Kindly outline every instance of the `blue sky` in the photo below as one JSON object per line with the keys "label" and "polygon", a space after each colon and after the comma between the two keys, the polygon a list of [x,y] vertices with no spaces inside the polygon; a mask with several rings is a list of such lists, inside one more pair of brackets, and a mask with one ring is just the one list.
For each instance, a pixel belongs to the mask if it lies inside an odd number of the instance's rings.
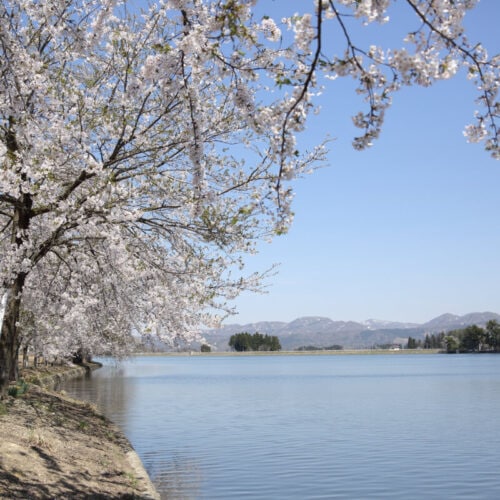
{"label": "blue sky", "polygon": [[[461,76],[426,89],[408,88],[396,95],[381,137],[370,150],[359,152],[352,150],[351,141],[356,132],[349,117],[362,108],[351,82],[335,82],[327,87],[321,102],[324,112],[312,118],[300,141],[306,148],[328,135],[336,139],[330,146],[328,166],[295,183],[295,222],[288,234],[260,247],[260,254],[247,260],[249,270],[263,269],[280,262],[279,274],[269,281],[269,293],[262,295],[246,293],[234,302],[239,313],[225,323],[244,323],[269,320],[290,321],[301,316],[325,316],[337,320],[364,320],[370,318],[417,322],[425,322],[444,312],[463,314],[474,311],[500,311],[500,162],[491,159],[481,145],[468,144],[462,134],[464,126],[472,121],[475,94],[473,85]],[[500,3],[496,0],[482,0],[468,20],[471,40],[481,40],[492,54],[500,52],[496,24],[500,16]],[[281,0],[264,2],[265,8],[279,19],[283,5],[296,10],[309,6],[309,2],[285,2]]]}

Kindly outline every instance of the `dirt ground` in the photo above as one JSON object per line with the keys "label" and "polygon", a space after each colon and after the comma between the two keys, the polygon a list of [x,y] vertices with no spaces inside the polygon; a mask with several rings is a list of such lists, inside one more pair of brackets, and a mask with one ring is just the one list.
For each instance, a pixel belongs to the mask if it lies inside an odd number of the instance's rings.
{"label": "dirt ground", "polygon": [[14,397],[10,396],[0,402],[0,499],[160,499],[137,457],[128,441],[115,425],[97,411],[92,405],[74,400],[62,394],[46,390],[30,383],[26,393]]}

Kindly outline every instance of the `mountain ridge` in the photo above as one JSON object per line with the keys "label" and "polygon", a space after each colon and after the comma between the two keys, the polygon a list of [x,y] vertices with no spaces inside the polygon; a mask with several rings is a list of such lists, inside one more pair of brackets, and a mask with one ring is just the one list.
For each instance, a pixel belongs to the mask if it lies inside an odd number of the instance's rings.
{"label": "mountain ridge", "polygon": [[231,335],[245,331],[251,333],[258,332],[279,337],[283,350],[292,350],[302,346],[311,345],[318,347],[327,347],[335,344],[350,348],[364,348],[371,347],[376,344],[397,343],[404,343],[409,336],[418,339],[422,339],[428,334],[438,333],[466,327],[472,324],[483,326],[490,320],[500,321],[500,315],[492,312],[473,312],[461,316],[449,313],[443,314],[424,323],[414,323],[369,319],[363,322],[334,320],[330,318],[321,316],[306,316],[297,318],[290,322],[274,321],[265,321],[242,324],[229,324],[217,329],[207,330],[203,334],[207,342],[216,350],[220,351],[229,350],[227,343]]}

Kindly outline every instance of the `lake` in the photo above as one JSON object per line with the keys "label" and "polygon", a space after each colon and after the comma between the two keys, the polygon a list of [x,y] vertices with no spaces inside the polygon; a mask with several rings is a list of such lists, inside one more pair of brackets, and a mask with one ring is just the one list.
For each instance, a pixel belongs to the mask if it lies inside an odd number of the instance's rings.
{"label": "lake", "polygon": [[96,402],[103,412],[121,427],[133,445],[163,498],[174,499],[430,499],[500,499],[500,355],[394,355],[209,356],[187,356],[137,357],[120,364],[104,359],[105,366],[85,379],[70,381],[65,388],[71,395]]}

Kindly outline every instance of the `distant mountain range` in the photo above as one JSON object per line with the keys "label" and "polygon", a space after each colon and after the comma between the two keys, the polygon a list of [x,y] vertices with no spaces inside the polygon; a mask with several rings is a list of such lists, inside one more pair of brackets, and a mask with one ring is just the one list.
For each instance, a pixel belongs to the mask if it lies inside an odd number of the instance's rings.
{"label": "distant mountain range", "polygon": [[279,336],[283,350],[293,350],[302,346],[308,346],[327,347],[335,344],[344,346],[344,348],[368,348],[376,344],[399,343],[405,343],[409,336],[418,339],[423,339],[425,335],[462,328],[474,324],[483,326],[490,320],[496,320],[500,322],[500,315],[492,312],[472,313],[461,316],[450,314],[443,314],[423,324],[395,322],[370,319],[362,323],[351,321],[337,321],[324,317],[302,317],[288,323],[284,322],[260,322],[241,325],[237,324],[226,325],[221,328],[207,331],[203,334],[206,340],[215,350],[222,351],[229,350],[228,341],[231,335],[241,332],[258,333]]}

